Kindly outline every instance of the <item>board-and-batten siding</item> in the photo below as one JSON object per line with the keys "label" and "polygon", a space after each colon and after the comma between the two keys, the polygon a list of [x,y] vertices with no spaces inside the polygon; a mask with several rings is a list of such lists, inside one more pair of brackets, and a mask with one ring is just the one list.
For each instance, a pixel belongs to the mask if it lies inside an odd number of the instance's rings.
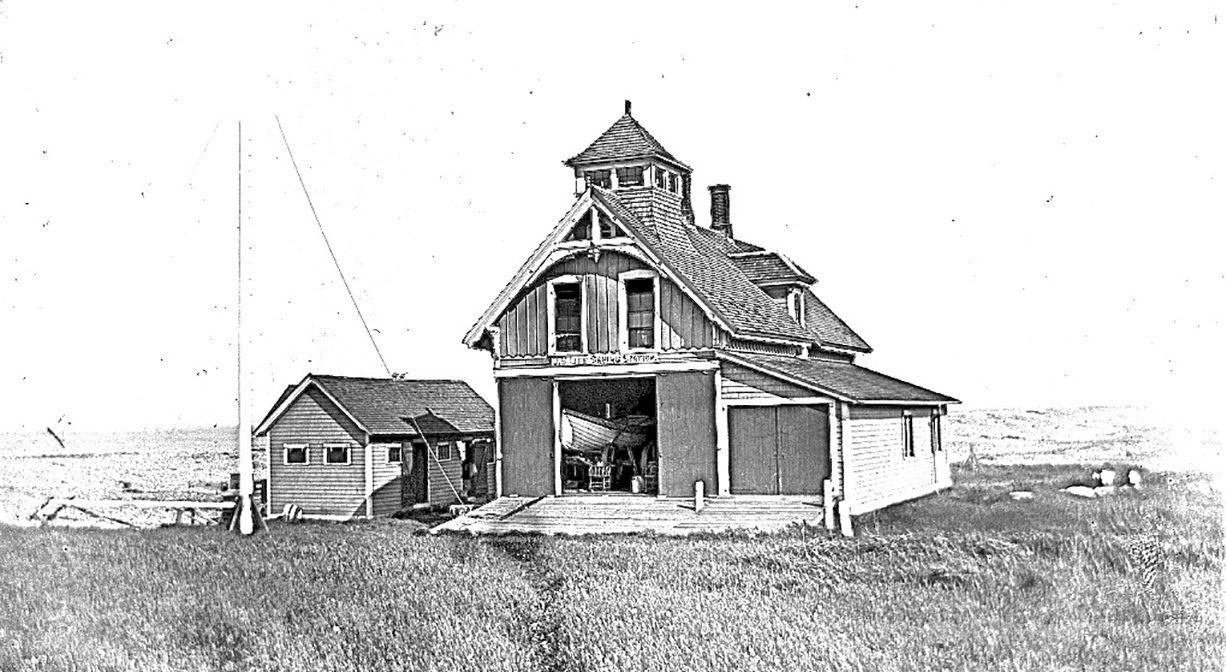
{"label": "board-and-batten siding", "polygon": [[844,421],[844,494],[851,513],[858,515],[930,493],[950,483],[937,483],[933,459],[945,459],[944,451],[935,455],[931,449],[930,411],[926,408],[912,408],[915,457],[903,457],[903,407],[858,407],[852,406],[849,418]]}
{"label": "board-and-batten siding", "polygon": [[[561,276],[574,275],[582,277],[587,327],[587,352],[606,353],[619,351],[619,297],[618,274],[648,268],[644,263],[630,256],[605,250],[598,261],[586,256],[571,257],[552,266],[535,285],[524,290],[500,317],[497,323],[500,332],[499,353],[501,357],[539,356],[548,354],[548,281]],[[712,326],[702,309],[673,283],[664,277],[658,277],[660,320],[660,349],[706,348],[712,345]]]}
{"label": "board-and-batten siding", "polygon": [[[365,515],[365,498],[364,433],[318,389],[311,387],[300,396],[269,430],[269,512],[278,512],[287,504],[296,504],[308,515],[348,516]],[[346,465],[329,465],[324,463],[324,444],[346,444],[350,446],[350,463]],[[308,464],[284,464],[285,444],[308,444]]]}

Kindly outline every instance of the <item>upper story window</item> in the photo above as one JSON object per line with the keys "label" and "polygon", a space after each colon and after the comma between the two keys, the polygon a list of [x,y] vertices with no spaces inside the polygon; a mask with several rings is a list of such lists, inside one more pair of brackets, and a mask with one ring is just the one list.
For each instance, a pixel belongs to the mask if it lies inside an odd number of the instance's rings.
{"label": "upper story window", "polygon": [[653,271],[630,271],[619,275],[620,295],[620,341],[623,350],[644,349],[655,349],[657,340],[656,277]]}
{"label": "upper story window", "polygon": [[640,186],[644,185],[644,166],[633,166],[631,167],[616,167],[617,175],[618,188]]}
{"label": "upper story window", "polygon": [[592,185],[607,189],[611,188],[611,169],[602,169],[598,170],[585,171],[584,176],[587,183]]}
{"label": "upper story window", "polygon": [[569,276],[549,282],[549,320],[551,353],[577,353],[584,351],[583,326],[583,300],[582,285],[577,277]]}
{"label": "upper story window", "polygon": [[654,182],[656,187],[662,189],[666,188],[667,172],[658,167],[654,169]]}
{"label": "upper story window", "polygon": [[670,172],[668,175],[668,190],[674,193],[679,193],[679,183],[678,174]]}

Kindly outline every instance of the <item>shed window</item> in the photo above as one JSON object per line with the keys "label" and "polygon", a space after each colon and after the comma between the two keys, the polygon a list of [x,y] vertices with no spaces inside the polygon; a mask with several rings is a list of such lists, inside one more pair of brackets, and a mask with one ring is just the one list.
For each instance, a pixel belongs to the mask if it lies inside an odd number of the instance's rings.
{"label": "shed window", "polygon": [[448,461],[452,459],[452,444],[449,442],[440,442],[436,444],[436,452],[439,461]]}
{"label": "shed window", "polygon": [[908,458],[915,457],[914,430],[913,423],[913,418],[910,412],[904,412],[902,419],[902,438],[903,456]]}
{"label": "shed window", "polygon": [[640,186],[644,185],[644,166],[634,166],[630,167],[617,167],[617,179],[619,188],[627,187]]}
{"label": "shed window", "polygon": [[554,284],[555,306],[554,315],[555,351],[560,352],[580,352],[582,347],[581,333],[582,325],[581,313],[582,309],[581,285],[577,283]]}
{"label": "shed window", "polygon": [[284,447],[284,464],[308,464],[308,446],[305,444],[286,444]]}
{"label": "shed window", "polygon": [[932,450],[935,452],[943,450],[941,439],[941,419],[940,415],[934,412],[931,418],[931,438]]}
{"label": "shed window", "polygon": [[326,444],[324,447],[324,460],[325,464],[350,464],[350,446],[342,444]]}
{"label": "shed window", "polygon": [[611,173],[610,169],[603,169],[601,170],[593,170],[584,172],[584,177],[587,184],[607,189],[611,188]]}
{"label": "shed window", "polygon": [[392,444],[387,447],[387,463],[402,463],[402,446],[399,444]]}
{"label": "shed window", "polygon": [[654,298],[654,280],[649,277],[639,279],[628,279],[625,284],[626,290],[627,314],[627,332],[628,344],[630,348],[654,348],[655,303]]}

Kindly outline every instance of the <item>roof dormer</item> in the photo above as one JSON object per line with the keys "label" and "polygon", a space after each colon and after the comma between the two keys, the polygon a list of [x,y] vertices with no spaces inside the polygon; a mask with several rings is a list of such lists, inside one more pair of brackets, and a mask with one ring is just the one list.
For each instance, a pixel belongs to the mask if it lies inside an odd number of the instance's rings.
{"label": "roof dormer", "polygon": [[676,158],[631,116],[631,102],[625,101],[625,114],[584,150],[563,163],[574,170],[576,195],[592,186],[627,194],[646,194],[653,198],[662,197],[667,200],[674,200],[689,222],[694,221],[690,196],[691,168]]}

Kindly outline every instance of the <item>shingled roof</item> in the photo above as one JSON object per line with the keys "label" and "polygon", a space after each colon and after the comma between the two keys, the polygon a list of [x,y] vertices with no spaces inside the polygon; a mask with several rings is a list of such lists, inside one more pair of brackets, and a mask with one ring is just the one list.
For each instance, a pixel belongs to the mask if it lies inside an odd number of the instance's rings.
{"label": "shingled roof", "polygon": [[957,399],[914,385],[848,362],[746,353],[720,353],[720,358],[743,364],[841,400],[856,403],[894,403],[943,404],[960,403]]}
{"label": "shingled roof", "polygon": [[630,115],[628,102],[626,113],[620,118],[583,151],[564,162],[566,166],[575,167],[580,165],[630,159],[655,157],[664,159],[681,168],[688,170],[690,168],[675,157]]}
{"label": "shingled roof", "polygon": [[764,250],[748,252],[740,252],[731,254],[730,259],[747,278],[756,284],[775,282],[795,282],[810,284],[816,281],[814,277],[779,253]]}
{"label": "shingled roof", "polygon": [[864,352],[871,352],[872,348],[807,287],[804,291],[804,301],[805,325],[816,337],[819,345],[826,345]]}
{"label": "shingled roof", "polygon": [[595,199],[606,207],[634,233],[678,277],[739,336],[780,338],[803,343],[812,341],[812,335],[795,321],[742,273],[725,254],[723,244],[710,238],[704,230],[669,216],[654,217],[650,222],[645,222],[622,203],[613,192],[593,186],[591,190]]}
{"label": "shingled roof", "polygon": [[403,436],[415,434],[412,418],[424,433],[431,435],[493,432],[494,413],[492,407],[465,382],[456,380],[418,380],[348,377],[311,374],[301,383],[286,390],[259,427],[264,430],[284,410],[283,406],[296,391],[304,391],[311,384],[317,385],[330,396],[365,430],[373,435],[390,435]]}

